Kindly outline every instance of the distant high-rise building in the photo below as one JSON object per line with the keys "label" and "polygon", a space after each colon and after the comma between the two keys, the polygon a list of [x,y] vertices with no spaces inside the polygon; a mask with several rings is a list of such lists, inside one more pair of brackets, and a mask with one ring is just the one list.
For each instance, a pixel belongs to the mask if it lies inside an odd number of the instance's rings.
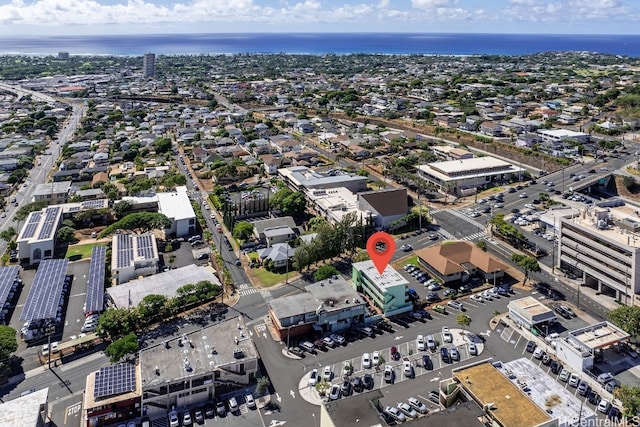
{"label": "distant high-rise building", "polygon": [[65,60],[69,59],[69,52],[65,52],[61,51],[58,54],[58,59]]}
{"label": "distant high-rise building", "polygon": [[155,54],[151,53],[145,53],[143,59],[143,71],[145,76],[148,77],[154,77],[155,75]]}

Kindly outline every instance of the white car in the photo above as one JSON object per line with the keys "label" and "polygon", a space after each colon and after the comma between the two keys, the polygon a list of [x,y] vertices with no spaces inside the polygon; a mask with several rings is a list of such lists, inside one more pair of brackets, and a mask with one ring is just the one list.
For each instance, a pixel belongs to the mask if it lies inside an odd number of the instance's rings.
{"label": "white car", "polygon": [[416,343],[418,351],[422,351],[426,350],[426,346],[424,336],[422,335],[418,335],[416,339]]}
{"label": "white car", "polygon": [[442,329],[442,333],[443,341],[446,343],[452,343],[453,341],[453,337],[448,327],[447,326],[443,326]]}
{"label": "white car", "polygon": [[414,418],[418,416],[418,414],[416,410],[412,408],[409,404],[405,402],[402,402],[397,405],[398,409],[407,416],[411,418]]}
{"label": "white car", "polygon": [[323,372],[323,379],[328,382],[332,380],[333,374],[331,370],[331,366],[328,365],[324,367]]}
{"label": "white car", "polygon": [[436,343],[434,338],[433,335],[429,335],[426,337],[426,341],[428,349],[433,351],[437,348]]}
{"label": "white car", "polygon": [[604,399],[602,399],[599,403],[597,407],[598,411],[604,414],[605,414],[610,410],[611,406],[610,402],[608,400]]}
{"label": "white car", "polygon": [[380,363],[380,352],[378,351],[374,351],[372,355],[372,362],[374,366],[378,366]]}
{"label": "white car", "polygon": [[343,365],[343,372],[342,370],[343,375],[350,375],[353,371],[353,367],[350,361],[345,361]]}
{"label": "white car", "polygon": [[171,410],[168,415],[170,427],[179,427],[180,423],[177,413],[175,410]]}
{"label": "white car", "polygon": [[346,341],[344,337],[338,334],[331,334],[329,337],[336,343],[339,345],[343,345]]}
{"label": "white car", "polygon": [[384,412],[386,413],[397,421],[402,422],[406,421],[406,417],[399,409],[395,407],[394,407],[389,406],[385,407]]}
{"label": "white car", "polygon": [[317,384],[318,380],[318,371],[317,369],[313,369],[310,376],[309,380],[309,384],[310,386],[314,386]]}
{"label": "white car", "polygon": [[336,345],[335,344],[334,340],[330,337],[324,337],[322,340],[323,343],[328,347],[332,348]]}
{"label": "white car", "polygon": [[423,414],[428,412],[428,409],[426,405],[421,401],[414,397],[410,397],[408,400],[408,404],[414,409],[418,412]]}
{"label": "white car", "polygon": [[245,396],[245,402],[248,408],[253,409],[257,408],[256,407],[256,403],[252,393],[250,393]]}
{"label": "white car", "polygon": [[369,353],[364,353],[362,357],[362,368],[365,369],[370,369],[372,366],[372,361]]}
{"label": "white car", "polygon": [[478,350],[476,344],[472,342],[473,343],[469,343],[469,354],[472,356],[477,356],[478,354]]}
{"label": "white car", "polygon": [[475,301],[478,302],[484,302],[484,300],[483,296],[479,293],[477,294],[473,294],[470,298]]}
{"label": "white car", "polygon": [[404,375],[408,378],[412,378],[413,376],[413,367],[411,366],[411,362],[408,360],[404,360],[403,363],[403,371]]}

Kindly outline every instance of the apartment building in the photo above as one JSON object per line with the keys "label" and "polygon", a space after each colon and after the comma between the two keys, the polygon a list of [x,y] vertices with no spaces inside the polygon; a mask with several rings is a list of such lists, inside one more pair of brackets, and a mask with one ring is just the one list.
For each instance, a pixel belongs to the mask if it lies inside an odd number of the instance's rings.
{"label": "apartment building", "polygon": [[371,260],[368,260],[352,264],[352,284],[355,290],[364,294],[374,306],[378,307],[384,315],[391,316],[407,312],[412,310],[413,305],[407,294],[409,282],[392,267],[388,265],[381,275]]}
{"label": "apartment building", "polygon": [[558,252],[556,266],[577,276],[585,286],[595,289],[601,294],[615,299],[626,305],[640,305],[640,263],[638,262],[640,254],[640,218],[635,217],[631,209],[624,207],[618,208],[599,208],[584,210],[581,215],[571,218],[560,218]]}

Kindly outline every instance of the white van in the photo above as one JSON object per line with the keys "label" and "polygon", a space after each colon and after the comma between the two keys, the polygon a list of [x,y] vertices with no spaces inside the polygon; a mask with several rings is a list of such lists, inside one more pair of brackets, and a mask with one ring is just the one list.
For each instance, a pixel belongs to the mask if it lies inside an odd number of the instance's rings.
{"label": "white van", "polygon": [[537,346],[533,353],[533,357],[539,360],[543,357],[545,353],[543,348],[539,346]]}

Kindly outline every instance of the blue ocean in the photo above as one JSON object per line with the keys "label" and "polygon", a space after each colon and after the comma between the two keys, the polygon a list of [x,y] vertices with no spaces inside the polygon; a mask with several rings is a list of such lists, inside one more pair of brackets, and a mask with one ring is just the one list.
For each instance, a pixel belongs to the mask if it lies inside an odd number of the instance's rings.
{"label": "blue ocean", "polygon": [[437,55],[520,55],[556,51],[579,51],[612,54],[640,58],[640,35],[564,35],[498,34],[388,33],[241,33],[235,34],[191,34],[135,35],[69,36],[28,37],[0,37],[0,54],[54,55],[63,50],[73,55],[109,55],[138,56],[148,52],[164,55],[186,54],[190,55],[215,54],[264,53],[312,54],[316,55],[331,54],[392,54],[405,55],[414,54]]}

